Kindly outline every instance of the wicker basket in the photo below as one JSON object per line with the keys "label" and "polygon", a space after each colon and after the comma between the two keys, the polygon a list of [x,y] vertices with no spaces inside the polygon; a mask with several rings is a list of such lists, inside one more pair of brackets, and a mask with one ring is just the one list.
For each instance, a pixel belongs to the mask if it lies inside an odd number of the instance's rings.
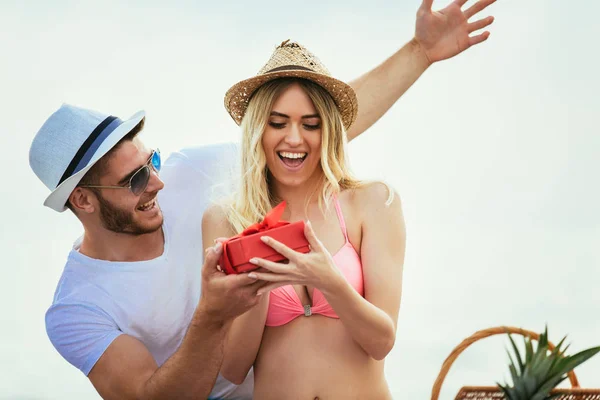
{"label": "wicker basket", "polygon": [[[534,340],[539,340],[539,334],[518,328],[502,326],[478,331],[458,345],[447,358],[444,362],[432,390],[431,400],[438,400],[442,384],[451,366],[456,359],[465,349],[478,340],[491,336],[510,333],[513,334],[519,334]],[[561,394],[555,399],[562,400],[600,400],[600,389],[581,389],[576,376],[572,370],[568,375],[572,388],[570,389],[554,389],[551,394]],[[496,386],[485,387],[469,386],[462,387],[454,400],[496,400],[505,399],[503,392]],[[550,350],[554,349],[554,345],[549,343]]]}

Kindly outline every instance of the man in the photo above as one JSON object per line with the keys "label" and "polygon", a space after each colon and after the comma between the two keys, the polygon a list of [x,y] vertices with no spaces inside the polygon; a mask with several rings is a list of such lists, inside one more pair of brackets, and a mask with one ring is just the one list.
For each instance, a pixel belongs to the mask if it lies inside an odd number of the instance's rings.
{"label": "man", "polygon": [[[145,114],[139,113],[125,121],[93,111],[64,105],[44,123],[33,141],[30,152],[30,166],[51,191],[44,204],[60,212],[69,208],[82,223],[85,232],[71,251],[46,319],[48,335],[61,355],[87,375],[101,396],[108,399],[184,398],[252,398],[252,374],[238,387],[219,376],[224,340],[232,320],[257,304],[256,292],[265,284],[251,279],[246,275],[226,276],[216,268],[221,246],[205,250],[201,248],[201,219],[204,210],[215,194],[209,188],[228,179],[229,162],[237,159],[235,145],[220,145],[191,148],[172,155],[166,162],[160,179],[158,173],[162,166],[159,152],[147,149],[137,135],[143,128]],[[431,12],[432,0],[424,0],[417,14],[415,38],[378,67],[351,83],[357,94],[360,106],[356,122],[348,133],[349,140],[357,136],[379,119],[432,63],[451,57],[488,38],[488,32],[469,37],[471,33],[491,24],[492,17],[469,23],[469,19],[495,1],[481,0],[462,12],[466,0],[456,0],[441,12]]]}

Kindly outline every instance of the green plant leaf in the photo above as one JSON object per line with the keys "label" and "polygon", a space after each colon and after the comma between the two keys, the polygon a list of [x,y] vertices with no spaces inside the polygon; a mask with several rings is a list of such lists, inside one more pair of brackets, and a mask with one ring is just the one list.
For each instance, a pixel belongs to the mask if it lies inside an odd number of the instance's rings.
{"label": "green plant leaf", "polygon": [[567,337],[568,336],[566,336],[561,339],[561,340],[555,347],[556,353],[562,356],[564,354],[559,354],[565,352],[569,345],[561,352],[561,348],[563,345]]}
{"label": "green plant leaf", "polygon": [[595,355],[600,351],[600,346],[598,347],[592,348],[584,350],[574,355],[566,357],[565,365],[562,366],[562,373],[566,373],[570,371],[576,367],[589,359]]}
{"label": "green plant leaf", "polygon": [[530,363],[533,356],[533,347],[530,339],[528,338],[524,338],[526,352],[525,357],[525,364],[529,364]]}
{"label": "green plant leaf", "polygon": [[556,387],[566,379],[566,376],[560,377],[561,376],[557,377],[557,378],[547,382],[547,383],[543,384],[539,387],[539,391],[540,393],[544,393],[547,395]]}
{"label": "green plant leaf", "polygon": [[[509,364],[509,369],[511,377],[512,382],[516,382],[514,381],[519,378],[517,377],[521,374],[516,370],[515,365],[513,359],[510,353],[507,351],[510,363]],[[517,358],[519,358],[518,356],[517,354]]]}
{"label": "green plant leaf", "polygon": [[541,334],[535,348],[530,338],[524,337],[524,357],[510,334],[508,333],[512,355],[508,348],[509,368],[512,385],[496,383],[508,400],[549,400],[558,396],[549,393],[567,378],[567,374],[579,365],[600,352],[600,346],[588,349],[571,356],[565,355],[569,345],[565,345],[566,335],[551,352],[549,348],[547,325]]}
{"label": "green plant leaf", "polygon": [[[508,334],[509,340],[512,346],[514,352],[518,361],[519,369],[519,373],[523,374],[524,369],[524,365],[522,360],[521,359],[521,355],[511,335],[512,334]],[[509,352],[509,356],[510,358],[510,354]],[[511,361],[512,363],[512,358]]]}
{"label": "green plant leaf", "polygon": [[501,384],[497,382],[496,384],[501,390],[504,394],[507,399],[508,400],[518,400],[513,397],[509,387],[507,386],[501,385]]}

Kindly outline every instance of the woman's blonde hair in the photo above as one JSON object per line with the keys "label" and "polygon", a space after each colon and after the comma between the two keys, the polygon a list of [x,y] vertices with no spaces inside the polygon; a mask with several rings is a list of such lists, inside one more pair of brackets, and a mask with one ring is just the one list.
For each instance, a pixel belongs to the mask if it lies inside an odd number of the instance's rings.
{"label": "woman's blonde hair", "polygon": [[[295,78],[280,78],[266,83],[255,92],[250,100],[242,122],[241,181],[227,212],[228,221],[236,232],[240,232],[251,224],[262,220],[264,216],[280,199],[275,198],[270,182],[271,177],[267,167],[265,154],[262,144],[262,139],[273,105],[283,91],[297,82],[309,97],[321,119],[321,155],[320,166],[323,172],[321,180],[316,188],[322,188],[317,202],[322,210],[329,205],[333,196],[346,189],[359,188],[363,184],[353,177],[347,165],[346,150],[347,140],[340,113],[333,99],[325,89],[310,80]],[[318,193],[316,189],[309,198]]]}

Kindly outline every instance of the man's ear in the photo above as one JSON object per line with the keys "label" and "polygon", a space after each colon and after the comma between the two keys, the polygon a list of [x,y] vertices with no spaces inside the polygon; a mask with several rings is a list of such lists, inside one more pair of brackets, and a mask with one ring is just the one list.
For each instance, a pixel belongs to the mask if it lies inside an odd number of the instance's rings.
{"label": "man's ear", "polygon": [[78,211],[90,214],[95,211],[95,196],[92,191],[80,187],[76,187],[70,195],[69,200],[74,209]]}

